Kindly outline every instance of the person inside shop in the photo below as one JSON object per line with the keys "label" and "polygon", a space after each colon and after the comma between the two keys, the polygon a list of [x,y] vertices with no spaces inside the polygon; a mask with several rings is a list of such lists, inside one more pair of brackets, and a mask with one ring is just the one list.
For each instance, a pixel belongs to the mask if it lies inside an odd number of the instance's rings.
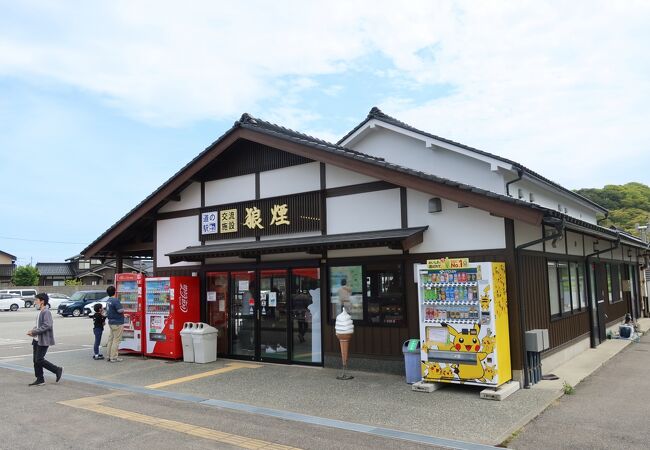
{"label": "person inside shop", "polygon": [[347,279],[343,278],[340,282],[341,285],[337,292],[337,294],[341,308],[345,307],[347,312],[351,311],[350,305],[352,289],[347,285]]}
{"label": "person inside shop", "polygon": [[293,315],[297,325],[298,341],[301,343],[305,342],[305,335],[308,330],[308,318],[311,314],[308,309],[309,304],[311,304],[311,296],[307,293],[302,291],[293,297]]}

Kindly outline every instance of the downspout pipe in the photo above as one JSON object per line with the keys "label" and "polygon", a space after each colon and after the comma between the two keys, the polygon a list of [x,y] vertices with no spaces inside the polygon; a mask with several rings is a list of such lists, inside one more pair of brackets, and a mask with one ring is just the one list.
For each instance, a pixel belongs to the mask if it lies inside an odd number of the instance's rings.
{"label": "downspout pipe", "polygon": [[518,177],[513,180],[506,183],[506,194],[509,196],[511,196],[509,190],[509,185],[519,181],[523,178],[524,172],[524,170],[519,168],[517,170]]}
{"label": "downspout pipe", "polygon": [[558,219],[550,217],[546,217],[542,221],[543,225],[549,225],[555,227],[556,231],[552,234],[520,245],[515,248],[515,253],[517,264],[516,270],[517,276],[517,284],[519,299],[519,306],[521,337],[521,353],[524,378],[524,388],[529,389],[531,386],[528,374],[528,364],[525,346],[525,334],[526,330],[525,317],[525,306],[522,296],[523,286],[522,288],[521,265],[522,265],[521,250],[549,240],[558,239],[564,237],[565,223],[564,219]]}
{"label": "downspout pipe", "polygon": [[[611,251],[619,247],[621,242],[620,233],[617,232],[617,236],[616,240],[611,247],[586,255],[585,260],[586,268],[586,272],[590,277],[589,264],[589,260],[594,257],[603,253]],[[595,348],[596,346],[595,338],[592,330],[590,333],[590,342],[591,348]],[[591,301],[588,302],[590,313],[590,321],[594,314],[597,314],[597,311],[593,311],[593,306]],[[591,283],[588,283],[589,289],[591,289]],[[593,293],[594,295],[597,293]]]}

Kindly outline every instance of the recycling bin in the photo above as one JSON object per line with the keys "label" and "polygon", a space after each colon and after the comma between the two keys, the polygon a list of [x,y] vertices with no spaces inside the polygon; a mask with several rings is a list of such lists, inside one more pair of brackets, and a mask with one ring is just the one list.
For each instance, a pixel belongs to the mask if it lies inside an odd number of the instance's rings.
{"label": "recycling bin", "polygon": [[182,344],[183,362],[194,362],[195,358],[192,335],[194,333],[197,324],[193,322],[185,322],[182,329],[180,333]]}
{"label": "recycling bin", "polygon": [[191,335],[194,349],[194,359],[196,363],[207,363],[216,361],[217,357],[217,344],[218,330],[215,328],[205,323],[197,323],[196,327]]}
{"label": "recycling bin", "polygon": [[420,343],[419,339],[410,339],[404,342],[402,349],[404,356],[406,379],[407,384],[412,384],[422,380]]}

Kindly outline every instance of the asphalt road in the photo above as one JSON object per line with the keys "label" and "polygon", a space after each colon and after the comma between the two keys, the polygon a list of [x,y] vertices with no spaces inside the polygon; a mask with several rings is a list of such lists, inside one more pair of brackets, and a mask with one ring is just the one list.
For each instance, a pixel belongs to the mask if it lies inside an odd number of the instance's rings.
{"label": "asphalt road", "polygon": [[[158,398],[132,392],[118,391],[66,379],[66,373],[59,384],[46,375],[46,385],[39,387],[27,387],[34,377],[29,373],[0,368],[0,390],[2,397],[0,404],[0,423],[2,427],[1,449],[33,449],[38,448],[61,449],[165,449],[262,448],[353,449],[362,447],[382,449],[413,449],[438,448],[407,441],[285,420],[247,412],[228,410],[165,398]],[[35,321],[35,309],[0,313],[0,362],[24,361],[31,353],[31,339],[25,334]],[[62,318],[55,315],[54,324],[57,343],[48,354],[48,359],[56,363],[62,352],[87,352],[89,359],[91,354],[91,321],[86,318]]]}
{"label": "asphalt road", "polygon": [[604,366],[578,385],[573,395],[565,395],[529,424],[507,445],[510,449],[618,449],[650,449],[650,378],[647,371],[650,366],[650,334],[645,334],[639,343],[633,343],[609,361]]}

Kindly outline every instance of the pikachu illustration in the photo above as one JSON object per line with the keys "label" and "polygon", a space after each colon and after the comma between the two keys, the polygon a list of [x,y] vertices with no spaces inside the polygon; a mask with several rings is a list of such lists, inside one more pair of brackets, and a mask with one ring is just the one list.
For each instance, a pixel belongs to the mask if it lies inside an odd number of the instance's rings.
{"label": "pikachu illustration", "polygon": [[484,289],[480,299],[481,310],[484,311],[489,311],[490,305],[491,300],[489,295],[490,287],[489,285],[484,288]]}
{"label": "pikachu illustration", "polygon": [[484,373],[483,378],[479,381],[485,382],[494,380],[497,374],[497,370],[494,366],[486,365],[484,369]]}
{"label": "pikachu illustration", "polygon": [[422,363],[423,373],[423,379],[430,381],[435,381],[440,380],[442,375],[442,371],[439,364],[435,362],[433,363],[425,362]]}
{"label": "pikachu illustration", "polygon": [[442,378],[445,379],[453,379],[455,376],[454,369],[450,366],[448,366],[442,369]]}
{"label": "pikachu illustration", "polygon": [[487,332],[487,334],[485,335],[481,341],[482,346],[481,351],[487,354],[493,353],[495,345],[496,345],[496,336],[492,335],[491,336],[491,331],[488,327]]}
{"label": "pikachu illustration", "polygon": [[[480,324],[475,324],[471,329],[462,329],[460,332],[448,324],[442,323],[441,325],[447,327],[449,334],[453,336],[452,351],[475,353],[477,356],[475,362],[465,364],[461,363],[456,366],[456,373],[459,379],[464,380],[482,379],[484,376],[484,368],[481,362],[487,357],[487,353],[481,351],[481,343],[479,339],[480,329]],[[443,370],[443,379],[444,377],[444,368]]]}

